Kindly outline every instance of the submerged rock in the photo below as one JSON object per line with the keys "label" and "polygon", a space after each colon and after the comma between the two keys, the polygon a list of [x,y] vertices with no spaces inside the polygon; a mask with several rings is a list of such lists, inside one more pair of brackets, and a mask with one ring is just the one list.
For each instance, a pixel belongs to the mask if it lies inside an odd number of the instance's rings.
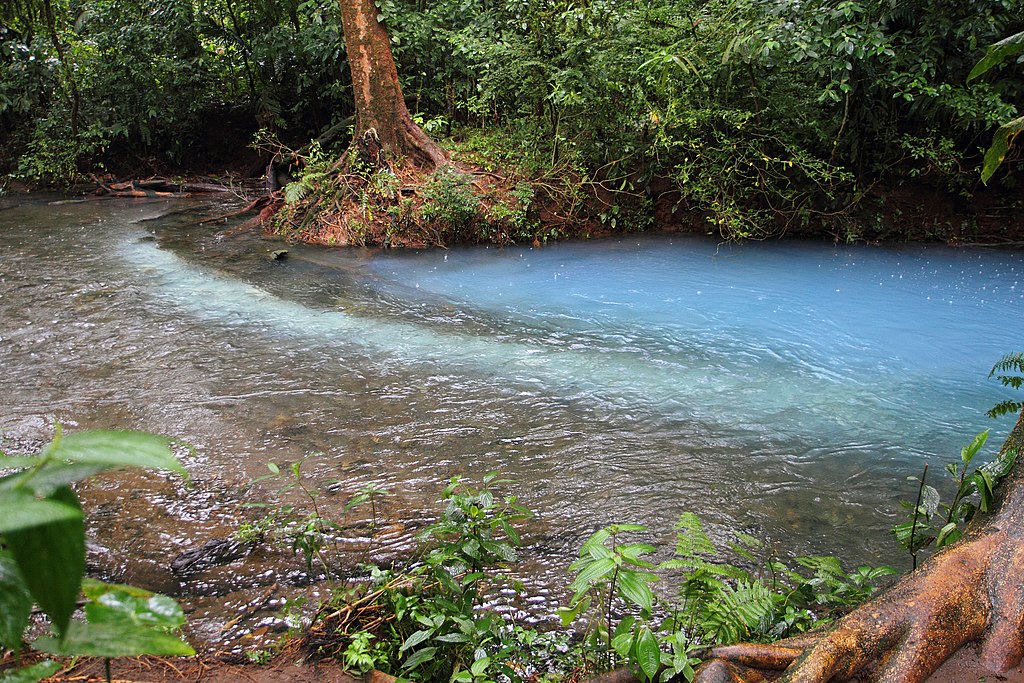
{"label": "submerged rock", "polygon": [[172,560],[170,567],[172,571],[179,576],[193,574],[246,557],[252,552],[256,544],[252,542],[243,542],[232,538],[210,539],[201,546],[184,551]]}

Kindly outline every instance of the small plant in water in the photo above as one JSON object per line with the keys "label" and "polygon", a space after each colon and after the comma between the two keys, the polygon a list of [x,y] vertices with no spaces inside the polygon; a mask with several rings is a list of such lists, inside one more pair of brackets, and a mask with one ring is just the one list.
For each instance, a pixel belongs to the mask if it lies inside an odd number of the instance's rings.
{"label": "small plant in water", "polygon": [[[369,566],[370,582],[335,591],[336,598],[321,609],[321,617],[311,630],[317,642],[341,643],[329,651],[344,660],[348,668],[360,673],[376,667],[400,675],[403,679],[425,681],[447,680],[468,683],[504,679],[512,681],[523,680],[514,664],[523,650],[522,639],[504,617],[483,607],[482,589],[505,582],[499,570],[516,559],[521,538],[513,526],[530,515],[513,496],[498,496],[492,488],[507,483],[492,473],[485,476],[480,487],[459,476],[450,480],[441,495],[442,513],[418,537],[423,544],[422,562],[402,571]],[[384,490],[370,485],[353,499],[353,504],[372,503]]]}
{"label": "small plant in water", "polygon": [[[343,530],[339,522],[324,514],[318,503],[322,493],[309,479],[303,469],[306,461],[323,454],[313,453],[289,465],[283,470],[277,463],[269,462],[265,465],[270,473],[254,480],[252,484],[273,479],[280,479],[284,482],[276,491],[277,495],[290,491],[298,491],[305,505],[288,504],[276,506],[261,519],[241,524],[233,536],[241,542],[287,541],[294,553],[303,555],[308,573],[313,573],[315,563],[328,580],[339,580],[343,577],[337,568],[340,564],[333,552]],[[386,489],[371,483],[359,491],[344,507],[345,513],[369,502],[371,510],[371,530],[376,528],[378,523],[378,500],[389,493]],[[246,503],[250,508],[268,508],[267,503]]]}
{"label": "small plant in water", "polygon": [[969,467],[985,444],[990,433],[986,430],[975,437],[969,445],[961,449],[960,462],[949,463],[945,469],[955,487],[951,503],[943,502],[938,489],[926,483],[928,468],[926,464],[921,478],[909,477],[908,481],[918,481],[918,495],[915,503],[903,502],[903,506],[909,510],[909,519],[893,527],[892,531],[898,541],[911,554],[915,570],[919,551],[933,544],[937,550],[956,541],[962,536],[964,526],[971,521],[977,512],[987,512],[991,509],[996,485],[1010,472],[1017,455],[1015,450],[1007,450],[969,474]]}

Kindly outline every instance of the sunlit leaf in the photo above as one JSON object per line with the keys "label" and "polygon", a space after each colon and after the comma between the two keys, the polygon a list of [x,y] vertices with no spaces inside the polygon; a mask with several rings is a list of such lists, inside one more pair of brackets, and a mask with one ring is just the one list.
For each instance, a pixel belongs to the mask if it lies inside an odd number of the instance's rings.
{"label": "sunlit leaf", "polygon": [[0,491],[0,533],[10,533],[48,524],[64,521],[80,520],[82,516],[80,508],[53,499],[39,499],[25,491]]}
{"label": "sunlit leaf", "polygon": [[982,181],[987,184],[988,180],[992,177],[1004,160],[1012,143],[1024,128],[1024,116],[1010,121],[1002,126],[996,131],[991,145],[985,154],[981,176]]}
{"label": "sunlit leaf", "polygon": [[961,450],[961,459],[965,466],[970,464],[973,459],[984,445],[987,440],[989,433],[989,429],[977,434],[970,444]]}
{"label": "sunlit leaf", "polygon": [[111,465],[91,463],[70,463],[59,461],[51,461],[41,468],[26,471],[8,478],[0,482],[0,489],[22,488],[31,491],[37,496],[45,498],[51,495],[58,489],[82,481],[112,468]]}
{"label": "sunlit leaf", "polygon": [[637,644],[636,651],[636,658],[641,670],[649,681],[653,679],[657,673],[660,665],[661,655],[657,639],[649,629],[645,628],[641,631]]}
{"label": "sunlit leaf", "polygon": [[990,46],[985,55],[972,70],[966,79],[968,83],[1002,62],[1011,57],[1024,52],[1024,31],[1010,36]]}
{"label": "sunlit leaf", "polygon": [[573,603],[572,607],[559,607],[556,611],[563,625],[568,626],[578,618],[579,614],[589,609],[592,599],[588,596],[580,600]]}
{"label": "sunlit leaf", "polygon": [[166,596],[109,584],[101,584],[106,588],[97,594],[95,585],[91,586],[87,594],[91,602],[84,607],[88,622],[96,624],[121,622],[125,621],[141,625],[168,630],[174,629],[184,625],[185,619],[182,609],[175,600]]}
{"label": "sunlit leaf", "polygon": [[0,455],[0,470],[20,470],[34,467],[40,464],[41,458],[34,456],[14,456]]}
{"label": "sunlit leaf", "polygon": [[413,669],[423,663],[433,658],[437,650],[437,647],[427,647],[413,653],[402,665],[402,669]]}
{"label": "sunlit leaf", "polygon": [[962,532],[958,528],[956,522],[950,522],[943,526],[936,540],[936,547],[939,548],[943,547],[956,541],[962,536]]}
{"label": "sunlit leaf", "polygon": [[425,641],[433,635],[433,630],[431,629],[418,631],[410,636],[404,641],[399,650],[400,653],[412,648]]}
{"label": "sunlit leaf", "polygon": [[0,683],[36,683],[41,680],[54,676],[61,668],[61,663],[50,660],[45,660],[37,663],[30,666],[5,672],[0,677]]}
{"label": "sunlit leaf", "polygon": [[74,462],[100,464],[116,467],[125,466],[171,471],[187,478],[187,473],[169,447],[170,440],[164,437],[142,432],[93,430],[63,436],[53,454],[57,458]]}
{"label": "sunlit leaf", "polygon": [[587,588],[609,576],[615,570],[615,562],[610,558],[601,558],[590,563],[583,568],[572,583],[571,588],[576,591]]}
{"label": "sunlit leaf", "polygon": [[619,589],[623,597],[628,601],[644,610],[648,611],[652,608],[653,594],[645,578],[649,575],[640,572],[626,571],[622,571],[619,576]]}

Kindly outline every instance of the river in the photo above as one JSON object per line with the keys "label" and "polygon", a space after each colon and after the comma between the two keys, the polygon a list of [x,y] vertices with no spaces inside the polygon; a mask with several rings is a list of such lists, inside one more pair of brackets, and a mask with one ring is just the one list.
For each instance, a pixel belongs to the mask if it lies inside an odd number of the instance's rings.
{"label": "river", "polygon": [[797,241],[724,245],[699,237],[663,235],[545,246],[396,252],[289,247],[283,261],[267,257],[282,244],[197,220],[232,208],[204,200],[58,203],[7,199],[0,209],[0,423],[8,449],[39,442],[53,427],[145,429],[183,439],[195,447],[181,453],[194,487],[157,475],[125,474],[104,478],[82,491],[90,506],[90,565],[109,579],[138,581],[179,596],[209,622],[205,636],[216,639],[226,595],[235,610],[287,574],[301,584],[301,568],[285,554],[257,553],[212,576],[175,577],[167,569],[169,559],[260,514],[246,503],[303,504],[292,492],[277,493],[273,480],[251,485],[272,461],[283,466],[300,460],[327,513],[344,518],[344,502],[370,482],[392,490],[381,506],[389,531],[370,551],[386,561],[409,551],[410,537],[437,509],[434,501],[447,478],[498,471],[516,483],[502,486],[538,515],[525,528],[524,578],[535,592],[533,611],[549,612],[566,585],[565,567],[589,532],[614,521],[644,523],[653,542],[671,546],[673,521],[685,510],[700,514],[720,541],[735,527],[773,542],[781,554],[830,553],[854,563],[906,564],[888,530],[916,490],[906,479],[930,463],[934,477],[978,431],[991,427],[993,449],[1011,425],[984,417],[991,404],[1014,395],[986,376],[1002,354],[1021,350],[1019,311],[1024,310],[1024,254],[1018,251],[936,246],[841,246]]}

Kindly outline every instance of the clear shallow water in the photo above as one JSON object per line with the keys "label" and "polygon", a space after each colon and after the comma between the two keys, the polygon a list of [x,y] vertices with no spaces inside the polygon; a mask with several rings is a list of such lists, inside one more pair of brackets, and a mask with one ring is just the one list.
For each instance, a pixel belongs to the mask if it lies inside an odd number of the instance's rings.
{"label": "clear shallow water", "polygon": [[288,462],[318,451],[306,467],[339,510],[347,496],[371,480],[394,489],[388,513],[394,519],[422,520],[446,477],[500,470],[518,482],[513,491],[540,516],[527,529],[529,579],[557,591],[564,583],[563,568],[589,532],[612,521],[646,522],[656,540],[671,541],[673,520],[683,511],[699,512],[719,535],[738,527],[779,542],[785,553],[837,553],[855,562],[900,562],[887,530],[910,488],[904,477],[955,458],[974,433],[991,426],[996,445],[1010,426],[985,419],[983,411],[1009,394],[985,377],[998,356],[1021,348],[1020,311],[1024,310],[1024,253],[938,247],[846,247],[794,242],[723,246],[698,238],[661,237],[522,248],[395,253],[291,248],[287,261],[271,262],[265,252],[281,246],[249,236],[225,238],[195,223],[197,211],[222,209],[198,204],[127,202],[17,206],[0,212],[0,427],[15,435],[39,433],[55,420],[90,427],[140,428],[171,434],[198,445],[187,464],[196,479],[231,495],[162,491],[147,500],[155,517],[132,534],[153,536],[154,564],[229,527],[245,483],[264,472],[265,461]]}

